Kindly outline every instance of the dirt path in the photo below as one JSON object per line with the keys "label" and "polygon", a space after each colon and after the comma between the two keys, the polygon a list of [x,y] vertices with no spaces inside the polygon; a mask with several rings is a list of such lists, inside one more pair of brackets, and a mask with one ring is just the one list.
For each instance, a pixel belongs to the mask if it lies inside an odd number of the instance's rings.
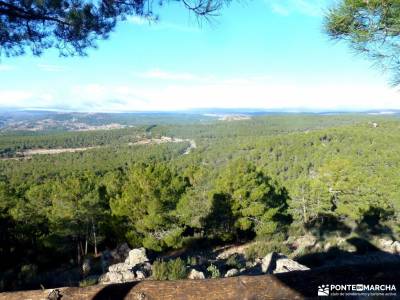
{"label": "dirt path", "polygon": [[[29,159],[33,157],[31,156],[38,155],[53,155],[63,153],[83,152],[87,150],[96,149],[104,147],[105,146],[90,146],[92,147],[68,148],[44,149],[28,149],[17,153],[18,157],[1,158],[1,160],[10,160]],[[133,143],[129,143],[128,146],[137,145],[162,144],[165,143],[176,143],[189,142],[189,146],[184,150],[183,155],[189,154],[192,150],[196,148],[197,146],[194,140],[190,139],[183,139],[164,136],[158,139],[154,138],[144,139]]]}
{"label": "dirt path", "polygon": [[141,140],[137,142],[128,144],[131,145],[140,145],[155,144],[172,143],[176,143],[189,142],[189,146],[187,147],[183,153],[183,155],[186,155],[190,153],[193,149],[197,148],[196,142],[192,139],[186,139],[170,137],[166,136],[162,136],[161,138],[152,138]]}

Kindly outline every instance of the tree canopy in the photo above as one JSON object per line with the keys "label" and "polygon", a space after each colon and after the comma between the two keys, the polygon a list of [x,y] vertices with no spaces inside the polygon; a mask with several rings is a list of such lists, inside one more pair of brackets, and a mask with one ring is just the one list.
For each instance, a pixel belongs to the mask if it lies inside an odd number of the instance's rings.
{"label": "tree canopy", "polygon": [[[77,55],[85,55],[87,49],[96,46],[97,39],[106,39],[119,21],[123,20],[132,15],[138,15],[153,21],[157,20],[157,16],[154,15],[152,1],[146,0],[98,0],[92,1],[82,0],[0,0],[0,55],[11,56],[23,55],[29,48],[34,55],[40,55],[45,50],[53,47],[59,50],[60,55],[66,56]],[[216,14],[223,4],[223,0],[177,0],[196,15],[207,18]],[[160,0],[158,5],[162,5],[166,1]]]}
{"label": "tree canopy", "polygon": [[400,82],[400,61],[399,57],[400,51],[400,43],[399,39],[400,33],[400,2],[396,0],[340,0],[338,4],[331,8],[328,13],[325,20],[325,29],[330,37],[336,40],[342,40],[347,41],[356,52],[364,54],[386,70],[390,70],[393,74],[393,83],[397,86]]}

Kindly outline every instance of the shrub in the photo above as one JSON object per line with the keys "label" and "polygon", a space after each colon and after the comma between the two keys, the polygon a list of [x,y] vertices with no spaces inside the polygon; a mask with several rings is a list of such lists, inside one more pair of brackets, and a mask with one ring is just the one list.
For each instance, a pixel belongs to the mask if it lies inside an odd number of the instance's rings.
{"label": "shrub", "polygon": [[219,278],[221,275],[219,269],[213,264],[211,264],[207,269],[207,271],[211,274],[211,278]]}
{"label": "shrub", "polygon": [[159,259],[155,261],[152,266],[152,277],[156,280],[167,280],[168,278],[168,263]]}
{"label": "shrub", "polygon": [[259,241],[255,243],[246,249],[245,254],[246,259],[250,260],[254,260],[255,258],[259,258],[263,257],[272,252],[276,252],[281,253],[288,255],[290,252],[290,250],[286,244],[284,244],[282,240],[278,239],[276,240],[272,239],[268,241]]}
{"label": "shrub", "polygon": [[195,257],[187,257],[187,265],[193,266],[197,265],[198,261],[197,263],[197,258]]}
{"label": "shrub", "polygon": [[240,258],[237,254],[233,254],[227,259],[226,264],[227,265],[233,268],[240,269],[244,267],[244,265]]}
{"label": "shrub", "polygon": [[186,266],[183,260],[179,258],[178,258],[174,260],[170,260],[168,263],[168,279],[171,280],[185,279],[187,276],[187,271]]}
{"label": "shrub", "polygon": [[86,287],[94,285],[98,283],[98,281],[97,277],[95,277],[91,276],[91,277],[86,278],[80,281],[79,283],[79,287]]}
{"label": "shrub", "polygon": [[166,261],[158,260],[157,260],[153,263],[152,270],[152,275],[153,279],[158,280],[172,280],[185,279],[187,276],[187,271],[185,263],[182,259],[178,258],[167,262]]}

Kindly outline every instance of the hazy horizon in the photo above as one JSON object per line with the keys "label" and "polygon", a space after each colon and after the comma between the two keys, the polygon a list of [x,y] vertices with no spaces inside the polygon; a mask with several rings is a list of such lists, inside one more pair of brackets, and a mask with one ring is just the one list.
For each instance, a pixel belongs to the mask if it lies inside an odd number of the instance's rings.
{"label": "hazy horizon", "polygon": [[[90,49],[87,57],[59,57],[55,49],[47,51],[40,58],[29,55],[18,57],[3,58],[0,64],[0,107],[51,109],[75,111],[170,111],[212,107],[231,108],[257,107],[262,109],[345,110],[400,109],[400,92],[388,84],[389,76],[372,67],[371,62],[361,56],[355,56],[344,43],[332,43],[323,31],[323,15],[333,1],[311,0],[287,0],[283,1],[265,0],[266,1],[243,3],[233,2],[211,23],[198,24],[195,18],[176,2],[157,9],[161,20],[154,25],[137,16],[119,24],[108,40],[98,42],[98,49]],[[238,21],[245,17],[245,22]]]}

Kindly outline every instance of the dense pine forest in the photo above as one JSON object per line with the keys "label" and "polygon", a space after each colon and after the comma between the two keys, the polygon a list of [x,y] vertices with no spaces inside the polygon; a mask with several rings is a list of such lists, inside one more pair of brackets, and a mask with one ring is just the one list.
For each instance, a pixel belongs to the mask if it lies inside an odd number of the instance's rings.
{"label": "dense pine forest", "polygon": [[[54,270],[54,265],[65,268],[73,268],[81,264],[84,258],[126,242],[132,247],[144,247],[155,255],[173,250],[208,245],[256,241],[247,255],[264,255],[271,251],[290,253],[283,241],[310,233],[325,243],[333,236],[359,237],[371,241],[378,237],[389,236],[395,239],[400,235],[400,159],[400,120],[395,116],[383,116],[359,114],[316,115],[293,114],[289,115],[255,116],[248,120],[223,121],[212,118],[196,118],[169,116],[164,121],[142,117],[132,124],[132,116],[125,124],[133,126],[119,129],[78,132],[59,130],[30,132],[6,130],[0,133],[0,259],[0,289],[37,288],[40,280],[46,281],[38,275]],[[28,149],[53,149],[91,147],[85,151],[24,157],[21,151]],[[183,139],[173,143],[136,143],[142,140],[157,141],[163,137]],[[197,146],[187,151],[191,139]]]}

